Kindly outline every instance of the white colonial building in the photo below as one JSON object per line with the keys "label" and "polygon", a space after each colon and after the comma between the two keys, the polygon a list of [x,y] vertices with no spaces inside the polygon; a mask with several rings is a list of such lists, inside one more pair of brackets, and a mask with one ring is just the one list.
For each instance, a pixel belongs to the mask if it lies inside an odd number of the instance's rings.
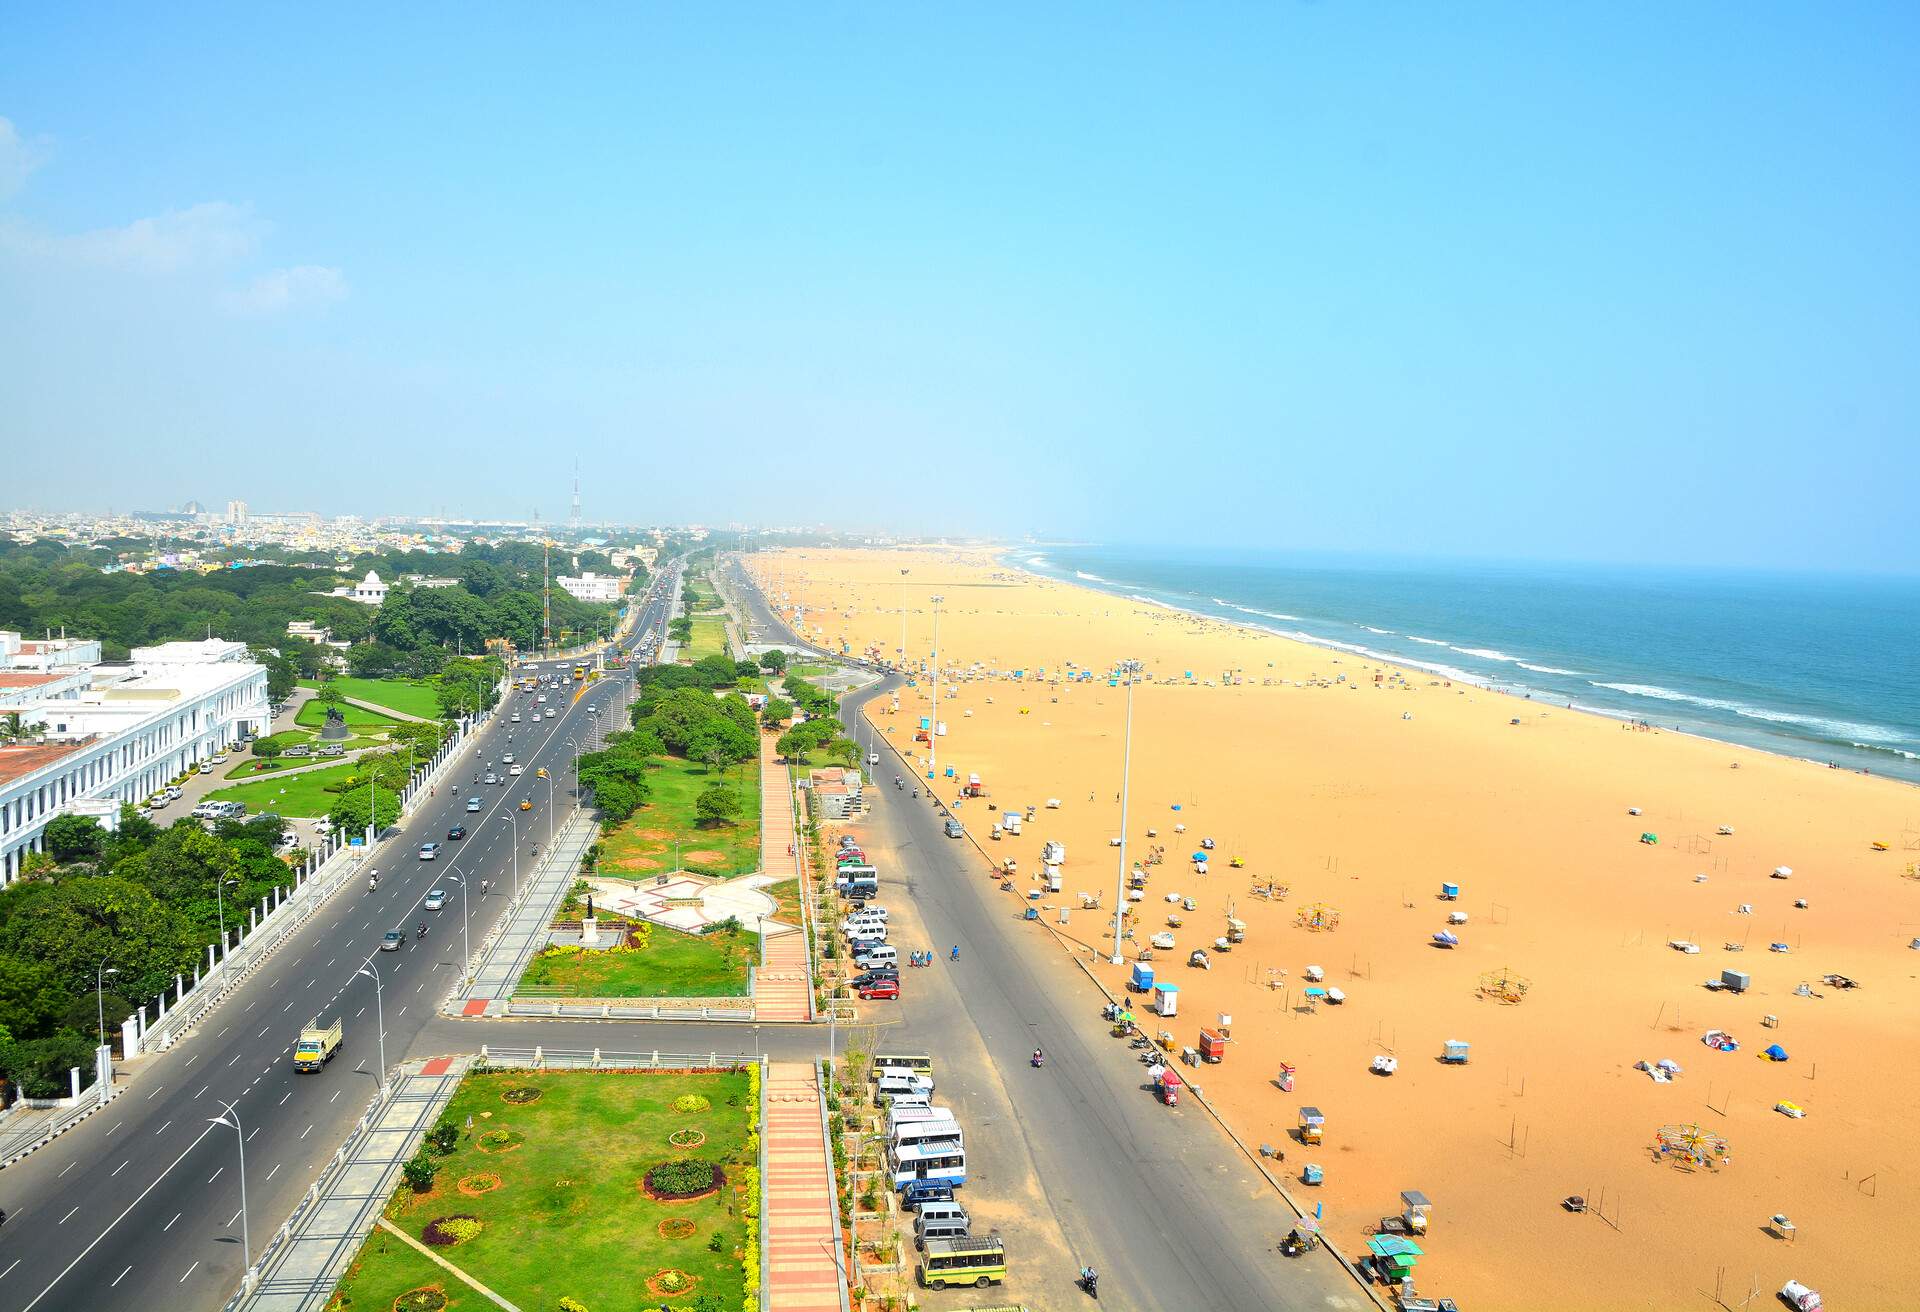
{"label": "white colonial building", "polygon": [[18,634],[0,633],[0,718],[19,725],[19,732],[0,745],[0,882],[12,881],[26,852],[41,850],[44,826],[59,813],[93,814],[111,827],[122,803],[137,803],[230,744],[265,732],[270,721],[266,668],[250,659],[245,644],[220,640],[177,642],[133,649],[128,663],[98,663],[98,643],[91,644],[92,665],[49,664],[42,644],[23,642]]}

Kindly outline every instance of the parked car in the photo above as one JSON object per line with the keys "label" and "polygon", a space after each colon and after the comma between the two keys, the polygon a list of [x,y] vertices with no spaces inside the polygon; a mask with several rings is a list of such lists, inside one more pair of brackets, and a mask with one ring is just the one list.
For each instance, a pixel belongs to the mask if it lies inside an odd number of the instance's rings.
{"label": "parked car", "polygon": [[930,1202],[953,1202],[955,1197],[951,1185],[941,1181],[916,1179],[903,1186],[901,1190],[901,1201],[904,1206],[917,1212],[921,1205]]}
{"label": "parked car", "polygon": [[447,895],[443,889],[434,888],[428,893],[423,904],[426,911],[438,911],[444,907]]}
{"label": "parked car", "polygon": [[849,982],[851,987],[858,989],[866,986],[877,980],[891,978],[898,979],[898,966],[890,966],[867,971],[857,976]]}
{"label": "parked car", "polygon": [[898,976],[890,978],[880,978],[857,990],[858,996],[864,1000],[887,1000],[898,999],[900,991]]}

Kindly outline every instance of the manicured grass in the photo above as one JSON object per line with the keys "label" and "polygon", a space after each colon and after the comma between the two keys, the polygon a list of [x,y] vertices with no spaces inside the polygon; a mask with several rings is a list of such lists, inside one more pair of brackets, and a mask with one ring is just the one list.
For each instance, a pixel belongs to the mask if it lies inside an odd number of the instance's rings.
{"label": "manicured grass", "polygon": [[[695,1296],[711,1291],[730,1309],[743,1302],[744,1189],[750,1182],[750,1082],[747,1073],[649,1074],[517,1071],[467,1076],[444,1114],[460,1125],[475,1121],[440,1167],[432,1191],[418,1196],[403,1182],[384,1214],[416,1239],[435,1218],[456,1214],[474,1215],[484,1226],[475,1239],[433,1251],[528,1312],[546,1312],[568,1296],[594,1311],[690,1304]],[[400,1295],[424,1285],[438,1286],[462,1312],[496,1312],[492,1303],[384,1231],[377,1230],[361,1247],[329,1307],[361,1312],[385,1312]],[[688,1202],[655,1203],[638,1185],[648,1169],[662,1162],[688,1156],[722,1164],[728,1181],[716,1195]],[[688,1292],[650,1296],[644,1282],[666,1268],[684,1271],[698,1281]],[[475,1137],[504,1128],[523,1138],[510,1152],[482,1152]],[[501,1186],[474,1197],[459,1192],[459,1181],[484,1173],[499,1176]],[[677,1240],[660,1237],[657,1223],[670,1217],[693,1221],[694,1234]],[[689,1152],[673,1148],[666,1138],[683,1127],[706,1134],[705,1142]],[[541,1090],[539,1100],[521,1107],[505,1103],[500,1095],[520,1086]],[[709,1109],[685,1114],[674,1109],[674,1099],[690,1093],[708,1099]],[[717,1234],[720,1252],[708,1247]]]}
{"label": "manicured grass", "polygon": [[[223,777],[230,779],[240,779],[260,776],[316,764],[329,759],[311,755],[304,757],[261,758],[250,755],[227,768]],[[300,741],[308,742],[316,748],[321,745],[337,745],[348,751],[369,747],[379,747],[387,745],[384,737],[354,737],[331,744],[324,744],[316,735],[302,735]]]}
{"label": "manicured grass", "polygon": [[[647,774],[652,800],[628,819],[611,826],[602,834],[601,872],[626,877],[668,872],[675,868],[675,845],[678,841],[680,866],[694,872],[723,877],[753,872],[759,865],[760,788],[758,759],[724,770],[717,776],[708,767],[676,758],[666,758]],[[696,825],[693,799],[717,777],[733,789],[741,804],[740,817],[727,824],[709,829]]]}
{"label": "manicured grass", "polygon": [[726,654],[726,644],[724,619],[717,615],[694,615],[690,639],[682,652],[688,663],[710,654]]}
{"label": "manicured grass", "polygon": [[822,677],[833,673],[834,667],[826,664],[815,662],[802,662],[789,665],[786,672],[804,679],[813,679]]}
{"label": "manicured grass", "polygon": [[802,913],[800,887],[800,880],[796,877],[766,886],[763,891],[776,902],[775,919],[798,928],[802,923]]}
{"label": "manicured grass", "polygon": [[752,931],[718,931],[697,936],[655,924],[645,931],[647,946],[633,951],[586,950],[545,951],[533,957],[520,983],[566,989],[570,996],[594,998],[639,997],[734,997],[746,994],[747,970],[759,960],[760,936]]}
{"label": "manicured grass", "polygon": [[326,815],[337,797],[336,787],[357,776],[362,787],[365,782],[356,763],[348,762],[313,771],[218,789],[208,794],[208,800],[241,802],[251,812],[269,812],[299,818],[318,818]]}
{"label": "manicured grass", "polygon": [[[388,729],[399,723],[397,719],[342,702],[339,707],[348,729],[362,731]],[[305,702],[296,714],[295,721],[297,725],[317,730],[325,724],[327,707],[316,699]]]}
{"label": "manicured grass", "polygon": [[343,677],[333,680],[333,685],[344,696],[421,719],[438,719],[442,717],[437,692],[424,682],[402,679],[375,679]]}

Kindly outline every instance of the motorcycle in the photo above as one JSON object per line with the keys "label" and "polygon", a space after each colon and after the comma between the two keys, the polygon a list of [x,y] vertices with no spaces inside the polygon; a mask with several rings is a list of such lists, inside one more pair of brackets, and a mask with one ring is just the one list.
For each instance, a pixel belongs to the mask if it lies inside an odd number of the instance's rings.
{"label": "motorcycle", "polygon": [[1035,1050],[1030,1059],[1031,1066],[1035,1068],[1040,1068],[1044,1066],[1045,1060],[1043,1053],[1039,1050]]}
{"label": "motorcycle", "polygon": [[1098,1296],[1097,1289],[1098,1277],[1096,1272],[1090,1267],[1082,1268],[1077,1282],[1089,1296],[1097,1302]]}
{"label": "motorcycle", "polygon": [[417,926],[416,935],[416,940],[424,940],[427,934],[427,926],[424,924]]}

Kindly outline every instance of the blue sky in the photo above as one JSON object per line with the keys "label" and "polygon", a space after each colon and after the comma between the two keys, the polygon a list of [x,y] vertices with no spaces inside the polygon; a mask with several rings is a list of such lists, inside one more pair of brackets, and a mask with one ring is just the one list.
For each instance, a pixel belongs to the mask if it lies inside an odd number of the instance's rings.
{"label": "blue sky", "polygon": [[835,522],[852,527],[1502,557],[1920,570],[1908,494],[1919,484],[1919,10],[1907,5],[1337,4],[1228,6],[628,6],[611,15],[571,7],[15,8],[0,53],[0,428],[9,504],[147,508],[240,496],[259,509],[562,515],[577,455],[589,517]]}

